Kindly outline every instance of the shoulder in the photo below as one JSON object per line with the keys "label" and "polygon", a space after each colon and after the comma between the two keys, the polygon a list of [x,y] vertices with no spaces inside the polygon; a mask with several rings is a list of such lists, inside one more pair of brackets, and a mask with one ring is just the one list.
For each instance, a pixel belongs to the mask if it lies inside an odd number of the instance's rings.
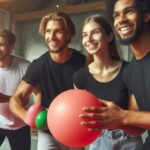
{"label": "shoulder", "polygon": [[122,66],[125,67],[129,64],[129,62],[124,60],[122,60]]}
{"label": "shoulder", "polygon": [[41,61],[49,57],[49,51],[46,52],[37,58],[32,61]]}
{"label": "shoulder", "polygon": [[76,64],[80,64],[81,66],[85,66],[86,62],[86,56],[80,52],[76,50],[73,49],[73,51],[72,60],[76,62]]}
{"label": "shoulder", "polygon": [[128,66],[130,63],[124,60],[122,60],[122,64],[121,68],[123,71],[123,73],[126,69],[127,67],[128,69]]}
{"label": "shoulder", "polygon": [[31,61],[33,62],[30,64],[35,65],[38,64],[36,65],[41,65],[45,62],[44,61],[48,59],[49,53],[48,51],[46,52],[37,58]]}
{"label": "shoulder", "polygon": [[30,65],[30,61],[27,60],[21,57],[17,56],[13,56],[14,58],[14,59],[13,63],[16,64],[20,66],[29,66]]}
{"label": "shoulder", "polygon": [[29,62],[28,60],[23,58],[19,56],[13,56],[16,61],[26,63],[30,64],[30,60]]}
{"label": "shoulder", "polygon": [[85,67],[83,67],[78,70],[73,74],[76,75],[82,75],[86,73],[87,73],[88,70],[86,69],[88,69],[87,66]]}
{"label": "shoulder", "polygon": [[129,63],[125,64],[125,66],[123,70],[123,75],[124,79],[129,78],[131,76],[132,70],[132,62],[127,62]]}
{"label": "shoulder", "polygon": [[74,85],[78,88],[84,89],[86,83],[87,73],[87,67],[82,67],[84,68],[81,68],[77,71],[74,73],[73,78]]}
{"label": "shoulder", "polygon": [[86,77],[88,72],[88,68],[87,67],[83,67],[81,68],[74,73],[73,78],[75,80],[84,80]]}
{"label": "shoulder", "polygon": [[85,55],[83,54],[78,50],[72,49],[74,55],[76,55],[76,56],[85,58]]}

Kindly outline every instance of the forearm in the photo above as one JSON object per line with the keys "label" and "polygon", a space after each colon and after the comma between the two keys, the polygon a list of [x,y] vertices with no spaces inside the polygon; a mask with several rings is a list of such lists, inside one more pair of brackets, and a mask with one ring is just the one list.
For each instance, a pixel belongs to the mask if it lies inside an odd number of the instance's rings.
{"label": "forearm", "polygon": [[123,120],[123,125],[129,125],[139,127],[139,128],[150,129],[150,112],[138,111],[132,111],[128,110],[125,112],[125,116]]}
{"label": "forearm", "polygon": [[10,99],[9,105],[10,109],[14,115],[21,119],[21,120],[25,121],[26,115],[26,111],[24,107],[24,105],[18,97],[12,96]]}
{"label": "forearm", "polygon": [[41,96],[42,98],[41,92],[38,88],[34,88],[34,92],[33,90],[34,94],[34,103],[37,104],[41,104]]}

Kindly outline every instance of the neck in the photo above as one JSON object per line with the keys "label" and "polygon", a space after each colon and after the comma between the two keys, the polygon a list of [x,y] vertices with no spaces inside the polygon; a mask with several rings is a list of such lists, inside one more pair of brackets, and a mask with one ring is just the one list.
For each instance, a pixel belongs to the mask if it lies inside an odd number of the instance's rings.
{"label": "neck", "polygon": [[50,53],[50,55],[53,61],[57,63],[64,63],[68,61],[72,54],[72,50],[67,47],[68,48],[66,48],[60,52],[58,53]]}
{"label": "neck", "polygon": [[90,64],[88,65],[89,71],[96,80],[102,82],[106,82],[110,81],[116,77],[119,72],[119,71],[121,67],[122,61],[118,60],[115,60],[111,58],[109,59],[105,59],[97,61],[95,60]]}
{"label": "neck", "polygon": [[112,64],[113,60],[112,59],[108,54],[108,56],[102,55],[94,55],[94,59],[93,64],[95,67],[100,69],[101,70],[109,68]]}
{"label": "neck", "polygon": [[10,66],[12,64],[13,60],[13,56],[11,55],[8,56],[4,58],[5,59],[0,60],[0,68],[6,68]]}
{"label": "neck", "polygon": [[144,57],[150,50],[150,34],[147,30],[147,32],[143,32],[139,38],[131,44],[131,48],[133,52],[135,55],[136,59],[140,59]]}

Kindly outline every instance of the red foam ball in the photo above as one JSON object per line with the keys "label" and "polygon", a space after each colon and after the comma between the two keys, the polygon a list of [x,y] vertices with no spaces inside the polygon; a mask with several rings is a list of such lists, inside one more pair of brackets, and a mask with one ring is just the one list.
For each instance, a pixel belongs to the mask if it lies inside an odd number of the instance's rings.
{"label": "red foam ball", "polygon": [[32,128],[36,128],[35,121],[36,117],[40,111],[41,112],[43,110],[45,110],[44,107],[39,104],[32,104],[34,105],[30,106],[27,112],[27,114],[25,122]]}
{"label": "red foam ball", "polygon": [[[47,120],[48,126],[49,129],[52,134],[57,140],[65,145],[72,147],[81,147],[87,145],[91,143],[99,136],[101,131],[88,131],[89,126],[91,125],[85,126],[81,126],[81,121],[85,120],[83,118],[79,118],[79,114],[87,113],[82,110],[83,107],[88,106],[92,106],[101,107],[102,103],[100,102],[96,96],[89,92],[84,90],[75,89],[71,89],[60,94],[54,99],[50,106],[48,110]],[[88,121],[91,119],[85,119]]]}

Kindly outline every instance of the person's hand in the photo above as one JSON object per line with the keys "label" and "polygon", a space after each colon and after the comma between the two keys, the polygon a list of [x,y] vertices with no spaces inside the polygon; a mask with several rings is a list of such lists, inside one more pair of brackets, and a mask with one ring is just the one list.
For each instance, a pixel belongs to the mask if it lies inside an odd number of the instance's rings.
{"label": "person's hand", "polygon": [[112,129],[119,128],[119,126],[123,124],[124,118],[126,114],[126,111],[122,109],[118,106],[112,102],[101,100],[103,104],[103,107],[84,107],[83,110],[87,113],[83,114],[80,114],[79,117],[84,118],[90,118],[91,121],[83,121],[82,120],[81,125],[96,125],[99,127],[93,127],[90,129],[88,130],[97,130],[108,129]]}

